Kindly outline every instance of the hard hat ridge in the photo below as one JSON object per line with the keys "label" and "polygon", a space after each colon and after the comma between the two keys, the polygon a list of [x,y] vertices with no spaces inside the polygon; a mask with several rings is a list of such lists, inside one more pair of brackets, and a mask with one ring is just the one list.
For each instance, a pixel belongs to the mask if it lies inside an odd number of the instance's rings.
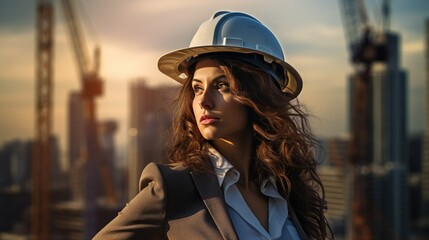
{"label": "hard hat ridge", "polygon": [[257,19],[245,13],[237,12],[220,11],[215,13],[211,18],[202,23],[193,37],[188,48],[180,49],[164,55],[159,59],[158,64],[160,71],[183,84],[187,76],[187,66],[192,58],[208,54],[221,53],[225,56],[234,57],[248,62],[255,56],[261,56],[265,63],[257,62],[253,63],[267,72],[272,68],[267,65],[279,65],[283,70],[282,76],[269,72],[275,81],[279,86],[282,91],[294,98],[299,94],[302,88],[302,79],[296,70],[284,60],[283,52],[280,44],[272,32]]}

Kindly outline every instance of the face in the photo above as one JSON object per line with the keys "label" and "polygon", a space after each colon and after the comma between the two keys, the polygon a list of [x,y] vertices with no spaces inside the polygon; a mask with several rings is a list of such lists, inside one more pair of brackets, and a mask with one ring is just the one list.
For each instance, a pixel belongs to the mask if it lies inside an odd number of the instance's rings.
{"label": "face", "polygon": [[199,130],[203,137],[208,140],[221,140],[232,141],[238,139],[249,131],[248,124],[247,110],[245,106],[235,100],[234,96],[230,89],[230,85],[229,81],[226,77],[224,71],[220,68],[219,63],[211,59],[203,59],[197,63],[192,81],[192,88],[194,92],[193,106],[193,110]]}

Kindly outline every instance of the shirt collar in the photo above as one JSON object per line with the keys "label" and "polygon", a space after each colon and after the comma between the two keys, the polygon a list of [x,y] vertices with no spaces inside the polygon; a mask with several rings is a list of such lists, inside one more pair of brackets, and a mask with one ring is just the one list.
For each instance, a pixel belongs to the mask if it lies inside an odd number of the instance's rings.
{"label": "shirt collar", "polygon": [[[220,186],[222,186],[223,183],[225,179],[226,173],[231,169],[235,169],[233,165],[216,149],[211,145],[207,143],[207,151],[216,175]],[[262,181],[261,190],[263,191],[267,189],[269,184],[271,184],[277,192],[277,188],[275,178],[272,176]],[[238,170],[236,174],[239,174]]]}
{"label": "shirt collar", "polygon": [[229,170],[234,168],[232,164],[216,149],[211,145],[207,143],[207,152],[210,159],[216,175],[220,186],[223,184],[226,174]]}

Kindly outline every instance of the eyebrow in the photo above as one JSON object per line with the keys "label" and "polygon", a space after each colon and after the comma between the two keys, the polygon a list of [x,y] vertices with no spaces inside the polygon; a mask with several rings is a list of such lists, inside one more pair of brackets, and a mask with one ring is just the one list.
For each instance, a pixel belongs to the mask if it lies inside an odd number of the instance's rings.
{"label": "eyebrow", "polygon": [[[226,79],[226,75],[224,74],[222,74],[212,79],[211,82],[213,82],[217,81],[221,78],[225,77]],[[193,81],[197,82],[202,83],[202,80],[201,80],[194,78],[193,78],[191,82],[195,82]]]}

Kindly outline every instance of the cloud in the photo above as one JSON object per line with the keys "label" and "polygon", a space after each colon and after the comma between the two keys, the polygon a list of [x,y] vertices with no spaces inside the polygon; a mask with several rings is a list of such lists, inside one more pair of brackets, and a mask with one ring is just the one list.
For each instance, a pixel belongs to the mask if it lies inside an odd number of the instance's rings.
{"label": "cloud", "polygon": [[[328,88],[318,87],[305,87],[300,97],[300,102],[303,103],[310,114],[310,122],[316,134],[321,137],[331,137],[346,134],[348,127],[348,98],[346,88],[345,86],[332,86]],[[322,85],[323,83],[318,84]]]}
{"label": "cloud", "polygon": [[26,31],[27,32],[5,33],[0,33],[0,69],[1,75],[5,80],[11,82],[18,79],[32,79],[34,76],[34,41],[35,39],[34,32]]}
{"label": "cloud", "polygon": [[421,40],[409,41],[404,43],[402,47],[402,49],[404,54],[419,54],[423,53],[425,49],[423,39],[419,39]]}
{"label": "cloud", "polygon": [[391,26],[392,30],[401,32],[401,33],[405,42],[410,40],[414,41],[418,40],[422,38],[422,34],[425,30],[425,23],[429,18],[429,1],[425,0],[409,0],[407,1],[392,1]]}
{"label": "cloud", "polygon": [[35,27],[35,11],[36,13],[35,2],[37,1],[19,0],[4,0],[1,2],[0,13],[0,32],[24,32],[30,30]]}
{"label": "cloud", "polygon": [[115,44],[114,42],[106,42],[103,46],[103,50],[102,55],[103,59],[101,71],[103,76],[105,76],[112,81],[121,81],[128,80],[132,78],[142,77],[147,77],[150,81],[154,81],[149,85],[155,85],[164,84],[169,82],[166,77],[159,72],[157,68],[157,59],[164,53],[156,49],[146,49],[142,51],[141,49],[133,47]]}
{"label": "cloud", "polygon": [[291,41],[303,43],[311,45],[315,48],[326,47],[330,47],[334,46],[338,48],[344,46],[345,46],[344,34],[342,29],[340,25],[330,25],[319,23],[315,23],[310,25],[309,25],[304,28],[298,28],[293,31],[289,38]]}

